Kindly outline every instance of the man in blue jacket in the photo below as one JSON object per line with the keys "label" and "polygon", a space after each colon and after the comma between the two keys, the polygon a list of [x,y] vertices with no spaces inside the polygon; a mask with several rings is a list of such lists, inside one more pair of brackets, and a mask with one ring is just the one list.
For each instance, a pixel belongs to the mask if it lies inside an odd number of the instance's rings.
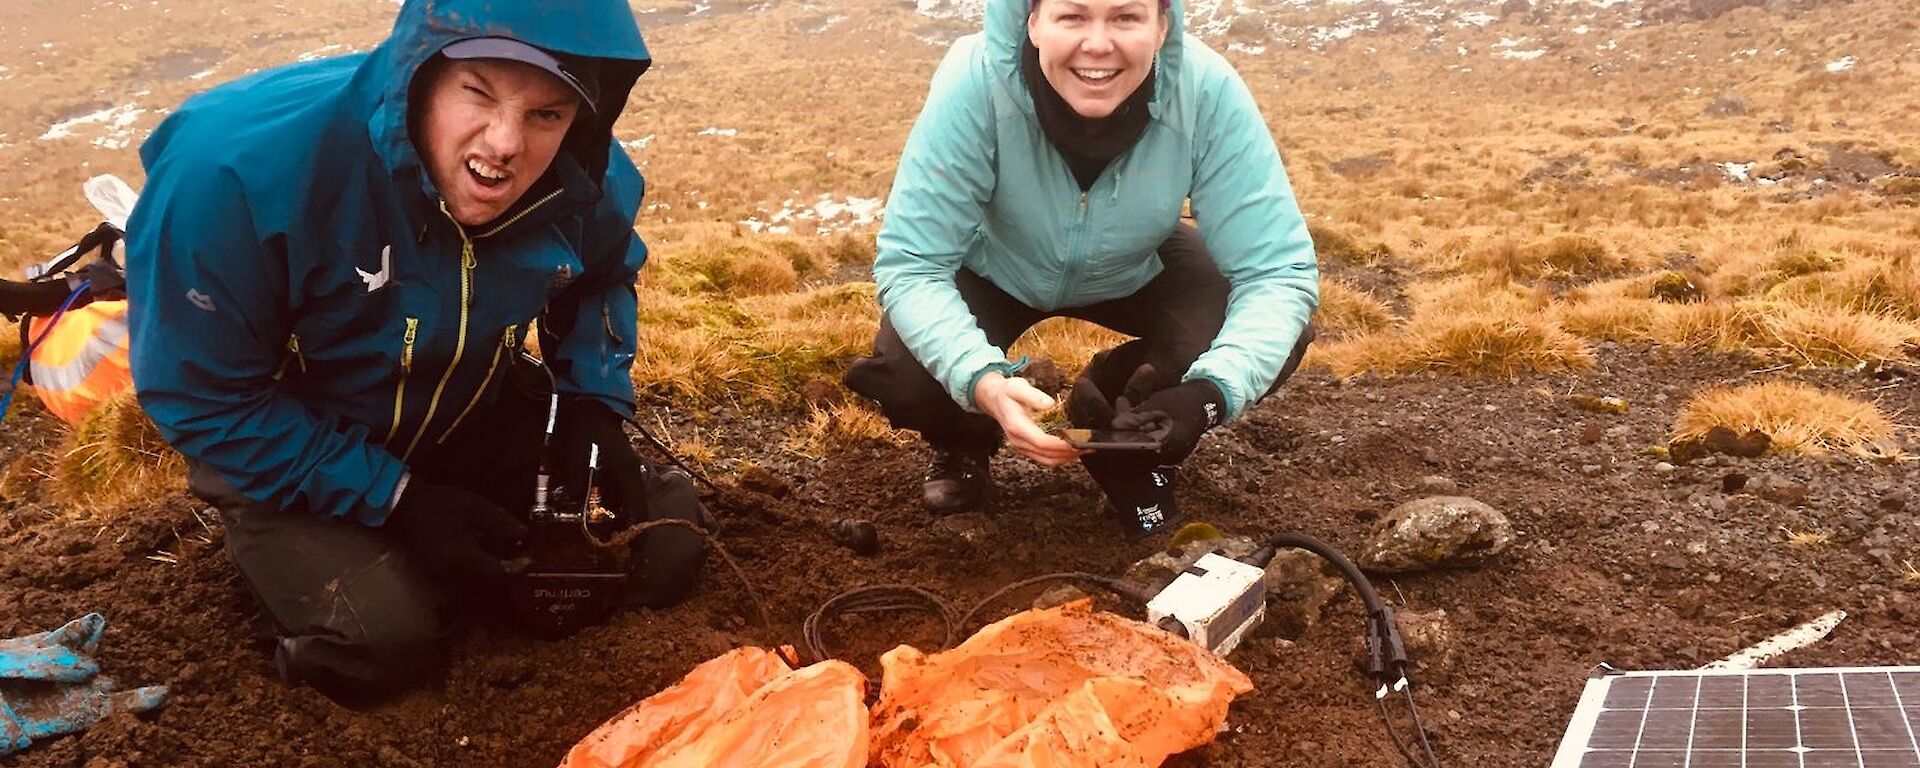
{"label": "man in blue jacket", "polygon": [[[388,39],[371,52],[282,67],[229,83],[188,100],[141,148],[148,184],[128,226],[132,364],[140,404],[189,463],[191,489],[223,512],[228,552],[274,625],[280,674],[338,696],[377,695],[406,687],[441,658],[463,597],[498,595],[522,543],[550,385],[564,398],[556,441],[565,467],[583,467],[588,444],[599,444],[608,503],[636,517],[701,518],[684,478],[651,473],[633,452],[620,422],[635,409],[630,373],[637,325],[634,280],[647,252],[632,228],[645,186],[635,166],[612,139],[611,128],[650,57],[631,11],[623,0],[407,0]],[[648,534],[637,555],[633,601],[662,606],[684,598],[704,556],[696,533],[668,527]],[[524,375],[522,344],[535,332],[553,378]]]}

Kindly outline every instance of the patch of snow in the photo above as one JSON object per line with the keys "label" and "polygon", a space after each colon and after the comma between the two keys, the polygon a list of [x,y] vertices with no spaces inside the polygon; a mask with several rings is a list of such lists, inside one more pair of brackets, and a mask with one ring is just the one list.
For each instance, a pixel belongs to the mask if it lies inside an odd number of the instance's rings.
{"label": "patch of snow", "polygon": [[1755,166],[1755,162],[1741,163],[1725,162],[1716,164],[1728,178],[1734,181],[1744,183],[1750,181],[1750,172]]}
{"label": "patch of snow", "polygon": [[1830,73],[1838,73],[1847,71],[1852,69],[1857,62],[1857,58],[1853,56],[1847,56],[1833,61],[1828,62],[1825,66],[1826,71]]}
{"label": "patch of snow", "polygon": [[655,137],[654,133],[628,141],[622,142],[623,146],[631,150],[638,151],[646,148]]}
{"label": "patch of snow", "polygon": [[709,4],[696,2],[693,8],[688,15],[693,16],[699,15],[711,9],[713,7]]}
{"label": "patch of snow", "polygon": [[189,74],[188,79],[193,80],[202,80],[214,74],[216,70],[214,69],[209,69],[190,75]]}
{"label": "patch of snow", "polygon": [[729,137],[736,137],[739,133],[738,129],[726,128],[708,127],[698,132],[696,135],[703,136]]}
{"label": "patch of snow", "polygon": [[300,54],[296,60],[302,62],[307,62],[316,60],[326,56],[335,51],[339,51],[345,48],[345,44],[330,44],[320,48]]}
{"label": "patch of snow", "polygon": [[1585,25],[1582,25],[1571,28],[1570,30],[1573,34],[1580,35],[1585,35],[1591,33],[1591,28]]}
{"label": "patch of snow", "polygon": [[798,226],[811,225],[814,234],[825,234],[871,224],[883,216],[885,201],[879,198],[847,197],[839,200],[828,194],[822,194],[810,204],[790,198],[782,202],[782,208],[763,220],[755,216],[739,222],[756,233],[789,234]]}
{"label": "patch of snow", "polygon": [[1263,45],[1250,45],[1237,42],[1232,42],[1227,45],[1227,51],[1234,52],[1250,55],[1261,55],[1268,49]]}
{"label": "patch of snow", "polygon": [[810,34],[820,34],[826,32],[844,21],[848,17],[836,14],[824,19],[821,24],[810,31]]}
{"label": "patch of snow", "polygon": [[1530,43],[1530,38],[1521,37],[1519,38],[1503,38],[1493,47],[1503,49],[1498,51],[1494,55],[1508,59],[1528,61],[1537,59],[1548,53],[1545,48],[1518,50],[1518,46]]}
{"label": "patch of snow", "polygon": [[109,149],[124,149],[132,142],[132,125],[145,110],[129,105],[122,105],[66,120],[52,126],[39,138],[44,141],[67,138],[75,135],[75,129],[83,126],[99,125],[104,127],[103,133],[92,141],[94,145]]}
{"label": "patch of snow", "polygon": [[1458,15],[1455,19],[1455,25],[1463,27],[1470,26],[1483,28],[1497,21],[1497,17],[1485,12],[1473,11]]}

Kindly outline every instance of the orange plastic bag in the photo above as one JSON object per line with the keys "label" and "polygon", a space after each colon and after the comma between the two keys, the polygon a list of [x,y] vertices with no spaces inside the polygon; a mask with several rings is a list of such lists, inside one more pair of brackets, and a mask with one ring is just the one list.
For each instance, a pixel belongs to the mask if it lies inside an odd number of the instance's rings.
{"label": "orange plastic bag", "polygon": [[58,322],[38,317],[31,318],[30,337],[41,341],[31,354],[30,368],[36,392],[49,411],[70,424],[78,425],[94,407],[128,389],[133,384],[130,372],[126,300],[94,302],[61,315]]}
{"label": "orange plastic bag", "polygon": [[871,763],[889,768],[1112,768],[1116,766],[1158,766],[1169,756],[1211,742],[1224,722],[1232,699],[1253,689],[1250,679],[1215,654],[1145,624],[1095,610],[1084,600],[1049,609],[1026,611],[982,629],[956,649],[929,656],[905,645],[883,655],[883,688],[873,715]]}
{"label": "orange plastic bag", "polygon": [[794,671],[771,650],[742,647],[695,667],[681,682],[650,697],[603,724],[570,751],[560,768],[860,768],[866,764],[868,748],[868,713],[864,702],[866,678],[855,668],[840,661],[827,661]]}

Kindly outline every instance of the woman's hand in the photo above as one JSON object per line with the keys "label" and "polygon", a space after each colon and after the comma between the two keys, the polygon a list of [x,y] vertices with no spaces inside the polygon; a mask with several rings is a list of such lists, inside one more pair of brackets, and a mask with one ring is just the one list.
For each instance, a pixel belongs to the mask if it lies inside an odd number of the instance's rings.
{"label": "woman's hand", "polygon": [[1082,452],[1063,439],[1046,433],[1038,427],[1032,416],[1055,406],[1054,399],[1035,388],[1023,378],[1005,376],[997,371],[989,371],[976,382],[973,395],[976,406],[999,423],[1011,448],[1018,453],[1044,466],[1055,467],[1078,460]]}

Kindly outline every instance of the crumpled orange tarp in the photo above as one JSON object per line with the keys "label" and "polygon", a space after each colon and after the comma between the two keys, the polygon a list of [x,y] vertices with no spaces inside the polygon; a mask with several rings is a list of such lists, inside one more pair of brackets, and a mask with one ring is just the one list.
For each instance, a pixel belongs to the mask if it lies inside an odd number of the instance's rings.
{"label": "crumpled orange tarp", "polygon": [[600,727],[574,748],[561,768],[657,768],[668,766],[779,768],[856,768],[868,764],[892,768],[1104,768],[1160,765],[1168,756],[1211,742],[1223,724],[1232,699],[1253,689],[1248,677],[1214,654],[1150,626],[1095,610],[1084,600],[1053,608],[1027,611],[988,626],[955,649],[930,655],[903,645],[884,655],[882,693],[870,716],[863,703],[865,679],[850,666],[833,660],[793,671],[770,650],[741,648],[696,667],[682,682],[651,697]]}
{"label": "crumpled orange tarp", "polygon": [[1146,624],[1094,610],[1083,600],[1052,608],[1024,612],[980,630],[959,647],[929,656],[905,645],[884,654],[882,693],[873,713],[872,762],[890,768],[1038,768],[1158,766],[1169,756],[1210,742],[1222,726],[1232,699],[1253,689],[1249,678],[1216,655]]}
{"label": "crumpled orange tarp", "polygon": [[849,664],[832,660],[793,670],[771,650],[742,647],[699,665],[679,683],[644,700],[597,728],[570,751],[561,768],[860,768],[866,764],[869,731],[864,676]]}

